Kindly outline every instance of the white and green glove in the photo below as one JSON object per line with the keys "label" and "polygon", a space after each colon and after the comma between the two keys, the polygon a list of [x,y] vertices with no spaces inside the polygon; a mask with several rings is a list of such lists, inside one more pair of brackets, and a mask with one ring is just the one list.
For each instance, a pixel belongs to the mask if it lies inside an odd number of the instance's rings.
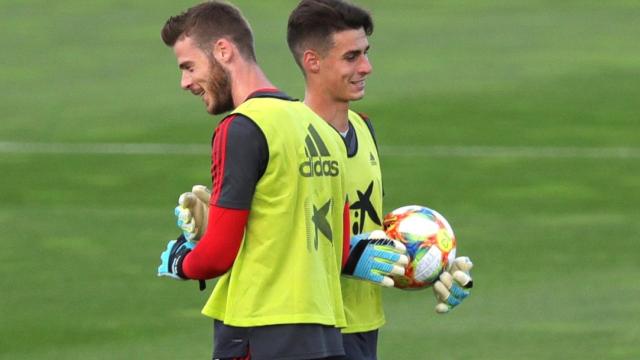
{"label": "white and green glove", "polygon": [[468,257],[458,257],[453,262],[449,268],[440,275],[439,280],[433,284],[433,290],[438,303],[435,308],[436,312],[442,314],[447,313],[457,306],[461,304],[464,299],[470,295],[469,289],[473,287],[473,281],[470,275],[470,270],[474,265]]}
{"label": "white and green glove", "polygon": [[[192,249],[196,242],[200,240],[207,228],[209,204],[211,193],[204,185],[194,185],[191,192],[186,192],[180,195],[178,201],[178,206],[174,209],[174,213],[177,218],[177,225],[182,234],[181,237],[189,244],[193,244]],[[201,291],[205,289],[206,285],[203,280],[199,280],[199,287]],[[182,259],[187,255],[184,252]]]}
{"label": "white and green glove", "polygon": [[194,185],[191,192],[185,192],[179,196],[178,203],[174,211],[177,221],[177,225],[180,230],[187,241],[198,241],[203,235],[207,227],[210,192],[204,185]]}

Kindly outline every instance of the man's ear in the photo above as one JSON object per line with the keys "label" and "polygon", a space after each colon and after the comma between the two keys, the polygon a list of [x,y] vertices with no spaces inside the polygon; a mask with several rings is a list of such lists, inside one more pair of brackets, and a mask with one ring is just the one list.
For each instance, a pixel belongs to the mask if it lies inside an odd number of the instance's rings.
{"label": "man's ear", "polygon": [[320,71],[320,66],[321,56],[315,50],[309,49],[310,50],[305,50],[302,56],[302,65],[306,73],[316,73]]}
{"label": "man's ear", "polygon": [[219,63],[224,64],[228,64],[233,58],[235,54],[236,49],[234,45],[228,40],[224,38],[221,38],[213,43],[213,56]]}

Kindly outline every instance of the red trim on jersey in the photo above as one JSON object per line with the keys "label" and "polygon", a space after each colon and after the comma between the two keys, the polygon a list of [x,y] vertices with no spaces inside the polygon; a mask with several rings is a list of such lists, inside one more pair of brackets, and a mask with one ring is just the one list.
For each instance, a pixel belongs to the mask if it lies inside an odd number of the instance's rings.
{"label": "red trim on jersey", "polygon": [[342,267],[343,269],[346,264],[350,250],[350,210],[349,212],[350,207],[348,201],[346,201],[343,211],[343,248]]}
{"label": "red trim on jersey", "polygon": [[212,153],[212,194],[210,200],[210,204],[216,204],[220,196],[224,179],[225,162],[226,154],[227,134],[231,123],[235,119],[236,115],[235,114],[223,120],[218,126],[215,132]]}
{"label": "red trim on jersey", "polygon": [[242,242],[245,227],[248,220],[249,210],[242,210],[222,208],[210,204],[207,229],[195,248],[191,252],[187,254],[182,264],[184,274],[190,279],[197,279],[201,280],[210,279],[222,275],[230,269],[237,255]]}
{"label": "red trim on jersey", "polygon": [[[216,190],[215,189],[217,185],[216,180],[217,182],[219,178],[218,173],[219,164],[218,163],[218,156],[219,152],[217,150],[221,136],[218,136],[218,128],[216,128],[213,138],[211,158],[212,160],[211,166],[212,186],[212,190]],[[212,203],[213,197],[210,197],[210,204]]]}

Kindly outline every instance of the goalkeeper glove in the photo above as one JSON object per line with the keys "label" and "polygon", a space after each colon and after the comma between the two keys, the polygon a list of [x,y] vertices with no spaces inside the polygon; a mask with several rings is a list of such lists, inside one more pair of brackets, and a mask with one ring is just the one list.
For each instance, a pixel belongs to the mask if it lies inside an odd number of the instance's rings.
{"label": "goalkeeper glove", "polygon": [[350,245],[350,252],[344,269],[342,274],[370,281],[386,287],[394,287],[394,281],[391,276],[396,275],[404,275],[405,267],[410,260],[406,254],[406,247],[401,242],[391,239],[380,229],[370,233],[365,233],[357,235],[351,238]]}
{"label": "goalkeeper glove", "polygon": [[174,211],[177,221],[177,225],[180,230],[187,241],[198,241],[203,235],[207,226],[209,201],[210,199],[210,192],[204,185],[194,185],[191,192],[187,192],[180,195],[177,206]]}
{"label": "goalkeeper glove", "polygon": [[180,280],[186,280],[187,278],[184,274],[182,268],[182,263],[187,254],[195,247],[195,242],[187,241],[182,235],[176,240],[172,240],[168,242],[166,250],[160,255],[161,263],[157,271],[157,276],[165,276]]}
{"label": "goalkeeper glove", "polygon": [[471,293],[467,290],[473,287],[473,281],[469,273],[474,264],[471,261],[468,257],[458,257],[453,262],[447,271],[445,271],[440,275],[439,280],[434,283],[433,290],[438,303],[435,308],[436,312],[442,314],[448,312],[461,303]]}

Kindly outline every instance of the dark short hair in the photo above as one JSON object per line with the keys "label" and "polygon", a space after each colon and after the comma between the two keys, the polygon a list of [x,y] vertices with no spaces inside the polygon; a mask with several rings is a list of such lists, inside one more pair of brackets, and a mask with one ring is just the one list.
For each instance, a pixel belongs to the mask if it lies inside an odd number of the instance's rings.
{"label": "dark short hair", "polygon": [[312,47],[321,52],[326,52],[333,46],[332,35],[337,32],[348,30],[356,30],[362,28],[367,36],[373,34],[373,21],[368,11],[344,0],[302,0],[292,12],[288,20],[287,41],[290,49],[298,65],[302,68],[301,59],[304,49]]}
{"label": "dark short hair", "polygon": [[234,43],[245,59],[255,61],[255,56],[253,36],[250,26],[241,13],[239,9],[232,5],[221,1],[208,1],[192,7],[180,14],[169,18],[161,30],[161,36],[164,43],[172,48],[178,40],[184,36],[192,37],[201,49],[207,50],[211,44],[221,38],[227,38]]}

